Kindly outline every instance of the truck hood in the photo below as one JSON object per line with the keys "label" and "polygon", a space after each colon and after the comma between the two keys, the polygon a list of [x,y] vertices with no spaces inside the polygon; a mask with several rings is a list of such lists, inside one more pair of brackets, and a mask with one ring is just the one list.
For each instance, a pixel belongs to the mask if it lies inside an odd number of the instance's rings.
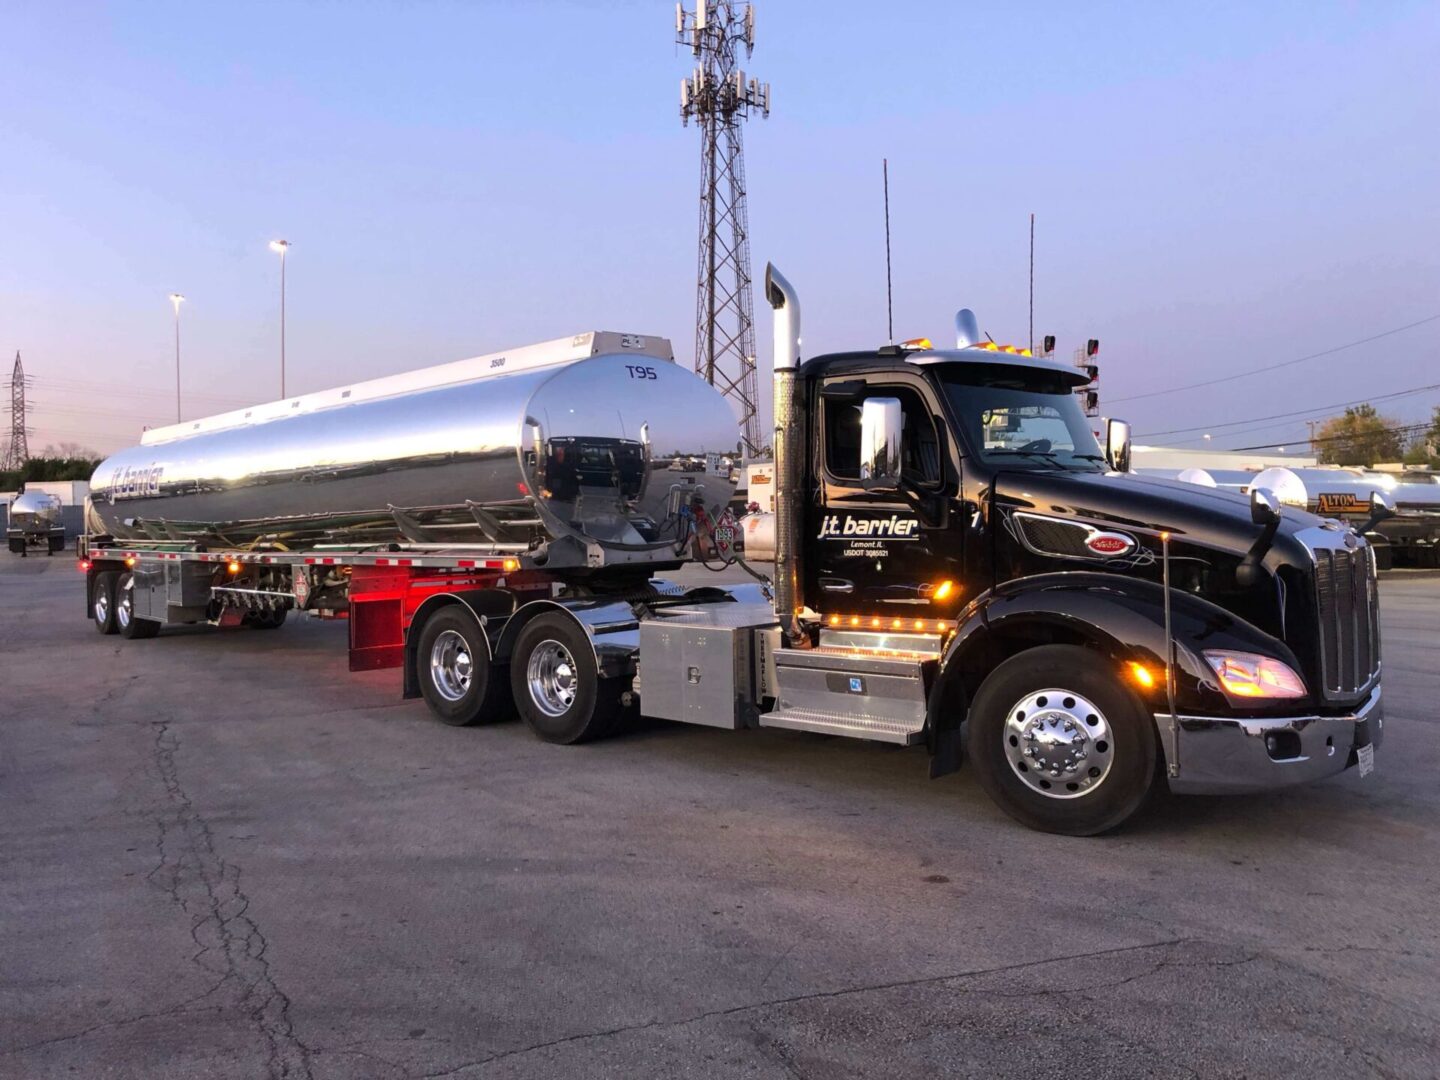
{"label": "truck hood", "polygon": [[[1169,531],[1177,543],[1187,542],[1238,553],[1247,551],[1261,531],[1251,520],[1249,498],[1239,493],[1135,473],[1105,473],[1020,470],[999,473],[994,480],[995,501],[1002,506],[1062,517],[1074,516],[1119,529],[1130,528]],[[1286,506],[1275,546],[1289,549],[1297,531],[1321,524],[1322,519],[1298,509]]]}

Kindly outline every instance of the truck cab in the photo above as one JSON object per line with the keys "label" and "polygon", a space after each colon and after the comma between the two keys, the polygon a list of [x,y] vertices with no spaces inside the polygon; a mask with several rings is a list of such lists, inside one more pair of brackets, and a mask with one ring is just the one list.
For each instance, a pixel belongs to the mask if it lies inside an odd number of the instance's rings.
{"label": "truck cab", "polygon": [[[1129,472],[1128,427],[1113,422],[1103,451],[1073,392],[1088,376],[1076,369],[961,335],[954,350],[921,342],[800,360],[797,331],[783,317],[794,293],[772,276],[766,291],[777,311],[777,612],[782,620],[775,713],[759,722],[801,727],[821,712],[845,716],[849,734],[872,723],[879,738],[894,730],[895,711],[874,708],[876,680],[846,678],[846,663],[863,656],[929,669],[908,721],[908,740],[928,742],[937,774],[958,766],[962,748],[988,792],[1010,813],[1033,827],[1063,832],[1099,832],[1132,814],[1159,775],[1178,793],[1262,791],[1325,776],[1357,764],[1368,773],[1381,732],[1378,608],[1374,559],[1360,529],[1280,504],[1263,489],[1244,495]],[[819,667],[827,677],[806,681],[788,670]]]}

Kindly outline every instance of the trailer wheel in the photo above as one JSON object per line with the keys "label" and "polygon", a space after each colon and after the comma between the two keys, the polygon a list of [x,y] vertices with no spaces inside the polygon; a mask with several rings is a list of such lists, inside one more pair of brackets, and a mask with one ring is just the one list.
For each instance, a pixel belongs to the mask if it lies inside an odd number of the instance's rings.
{"label": "trailer wheel", "polygon": [[133,574],[126,572],[119,575],[115,583],[114,592],[114,615],[118,631],[122,637],[128,640],[146,639],[156,637],[162,625],[156,621],[135,616],[133,601]]}
{"label": "trailer wheel", "polygon": [[620,688],[615,681],[600,678],[590,639],[574,620],[560,613],[537,616],[521,630],[512,653],[510,670],[512,692],[520,715],[535,734],[547,742],[573,744],[601,738],[610,733],[620,714]]}
{"label": "trailer wheel", "polygon": [[101,571],[94,575],[91,587],[91,604],[92,618],[97,631],[103,634],[113,634],[117,632],[115,605],[116,593],[115,586],[119,575],[117,571]]}
{"label": "trailer wheel", "polygon": [[967,751],[982,787],[1005,812],[1031,829],[1087,837],[1119,826],[1142,806],[1152,786],[1157,754],[1155,727],[1139,698],[1121,680],[1114,667],[1093,650],[1067,645],[1049,645],[1027,650],[999,665],[980,686],[967,719]]}
{"label": "trailer wheel", "polygon": [[277,629],[283,625],[287,616],[287,609],[280,609],[275,611],[251,612],[246,614],[243,619],[243,625],[250,628],[270,630]]}
{"label": "trailer wheel", "polygon": [[495,722],[506,713],[508,687],[502,673],[491,664],[488,644],[474,617],[451,605],[436,612],[424,623],[415,654],[416,674],[421,693],[433,713],[445,723],[456,726]]}

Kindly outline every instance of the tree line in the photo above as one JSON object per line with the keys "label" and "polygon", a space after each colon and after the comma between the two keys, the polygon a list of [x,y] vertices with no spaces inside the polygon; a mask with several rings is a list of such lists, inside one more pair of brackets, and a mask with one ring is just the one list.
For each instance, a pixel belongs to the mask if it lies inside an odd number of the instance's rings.
{"label": "tree line", "polygon": [[1327,420],[1315,431],[1313,442],[1319,461],[1324,464],[1367,466],[1382,462],[1403,462],[1410,465],[1440,465],[1440,406],[1435,406],[1430,420],[1416,424],[1404,424],[1381,414],[1369,403],[1345,409],[1342,415]]}
{"label": "tree line", "polygon": [[89,480],[100,460],[99,454],[81,445],[73,443],[63,443],[57,445],[47,445],[39,455],[31,457],[20,470],[0,470],[0,491],[17,491],[28,482]]}

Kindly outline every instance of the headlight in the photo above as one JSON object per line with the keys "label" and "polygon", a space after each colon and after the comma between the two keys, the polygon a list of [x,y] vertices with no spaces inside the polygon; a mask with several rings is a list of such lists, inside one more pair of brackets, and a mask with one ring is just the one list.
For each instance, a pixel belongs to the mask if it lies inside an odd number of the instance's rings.
{"label": "headlight", "polygon": [[1203,655],[1214,671],[1226,692],[1236,697],[1257,698],[1296,698],[1306,696],[1303,679],[1286,664],[1276,659],[1259,654],[1227,651],[1205,651]]}

